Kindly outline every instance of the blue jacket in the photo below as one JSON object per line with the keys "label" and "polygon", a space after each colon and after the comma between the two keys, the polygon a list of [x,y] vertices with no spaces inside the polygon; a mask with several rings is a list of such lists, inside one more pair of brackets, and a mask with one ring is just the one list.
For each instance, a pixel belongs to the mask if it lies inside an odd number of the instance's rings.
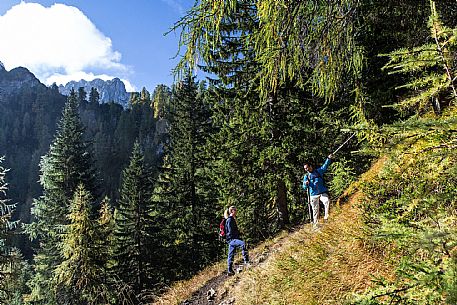
{"label": "blue jacket", "polygon": [[311,196],[313,196],[328,192],[328,190],[324,183],[323,175],[327,170],[327,169],[331,162],[331,159],[327,158],[323,165],[319,168],[315,169],[310,173],[306,174],[303,179],[302,186],[304,190],[308,190],[308,186],[306,185],[306,181],[309,181],[310,193]]}
{"label": "blue jacket", "polygon": [[225,228],[226,240],[229,241],[233,239],[240,239],[240,236],[236,221],[232,216],[229,216],[226,220]]}

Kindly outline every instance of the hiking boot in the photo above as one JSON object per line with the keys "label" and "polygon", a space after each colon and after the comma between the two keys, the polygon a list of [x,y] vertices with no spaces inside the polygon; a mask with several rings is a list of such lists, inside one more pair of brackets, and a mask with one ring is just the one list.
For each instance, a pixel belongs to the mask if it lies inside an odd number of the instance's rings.
{"label": "hiking boot", "polygon": [[233,269],[229,269],[227,272],[228,277],[229,276],[231,276],[235,275],[235,273]]}

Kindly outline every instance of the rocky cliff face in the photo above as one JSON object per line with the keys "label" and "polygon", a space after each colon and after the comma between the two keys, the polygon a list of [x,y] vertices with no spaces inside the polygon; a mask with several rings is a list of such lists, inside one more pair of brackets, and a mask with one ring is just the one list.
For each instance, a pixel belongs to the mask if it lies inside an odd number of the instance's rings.
{"label": "rocky cliff face", "polygon": [[4,66],[0,61],[0,98],[13,94],[14,92],[26,87],[32,88],[38,86],[45,86],[27,69],[22,67],[18,67],[13,69],[7,72]]}
{"label": "rocky cliff face", "polygon": [[72,81],[66,84],[65,86],[61,85],[59,87],[59,91],[61,94],[68,95],[72,88],[76,91],[83,86],[88,96],[90,92],[92,87],[96,88],[100,96],[100,103],[114,102],[120,104],[125,108],[127,107],[130,94],[126,91],[124,83],[118,78],[114,78],[114,79],[106,81],[99,79],[95,79],[91,81],[82,80],[78,81]]}

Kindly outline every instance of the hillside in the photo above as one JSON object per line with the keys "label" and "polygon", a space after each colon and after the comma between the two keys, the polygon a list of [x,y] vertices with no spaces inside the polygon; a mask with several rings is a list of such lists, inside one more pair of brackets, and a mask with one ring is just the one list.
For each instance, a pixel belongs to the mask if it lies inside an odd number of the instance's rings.
{"label": "hillside", "polygon": [[[317,231],[313,231],[309,224],[305,224],[294,233],[285,233],[253,249],[254,264],[252,268],[233,277],[220,278],[226,264],[222,262],[188,282],[179,283],[159,299],[155,304],[455,304],[457,283],[456,279],[457,261],[456,177],[457,160],[455,155],[457,122],[455,109],[451,109],[441,116],[428,115],[423,118],[414,118],[398,124],[384,127],[383,134],[391,137],[378,151],[385,155],[376,161],[371,168],[349,187],[331,212],[332,219]],[[197,294],[205,296],[208,286],[196,292],[195,288],[211,282],[213,277],[219,277],[220,283],[216,289],[216,302],[196,301]]]}
{"label": "hillside", "polygon": [[[392,277],[392,267],[384,261],[384,254],[382,250],[367,243],[363,230],[360,205],[363,194],[356,187],[362,182],[372,179],[380,170],[385,162],[384,158],[377,161],[368,172],[364,174],[358,182],[352,185],[344,196],[350,196],[347,201],[333,208],[331,221],[321,226],[320,230],[312,230],[310,224],[305,224],[290,234],[285,232],[250,251],[253,261],[252,268],[233,277],[221,275],[225,270],[225,261],[213,266],[191,280],[177,284],[153,304],[341,304],[351,297],[353,293],[360,292],[371,286],[372,276]],[[207,282],[211,282],[219,277],[216,300],[220,303],[198,302],[194,296],[200,293],[206,300],[206,292],[210,289]],[[203,291],[195,291],[195,288],[204,286]]]}

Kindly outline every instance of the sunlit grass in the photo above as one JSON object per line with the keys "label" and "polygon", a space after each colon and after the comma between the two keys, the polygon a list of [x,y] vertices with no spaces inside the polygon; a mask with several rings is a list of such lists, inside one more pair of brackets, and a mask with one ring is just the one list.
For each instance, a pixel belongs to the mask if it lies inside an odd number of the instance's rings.
{"label": "sunlit grass", "polygon": [[[364,234],[362,229],[361,210],[357,207],[363,202],[359,202],[360,193],[355,193],[348,202],[338,211],[332,210],[332,220],[316,232],[308,225],[301,230],[284,241],[281,250],[270,257],[266,263],[252,270],[241,277],[238,284],[232,289],[231,294],[236,300],[236,304],[320,304],[343,304],[349,300],[355,292],[362,292],[371,285],[373,276],[392,277],[391,267],[385,261],[384,253],[389,249],[374,248],[364,242]],[[370,179],[382,166],[382,159],[367,173],[363,179]]]}
{"label": "sunlit grass", "polygon": [[[386,262],[384,255],[390,250],[376,248],[365,242],[361,217],[361,212],[359,208],[361,195],[355,185],[348,189],[350,193],[344,194],[350,198],[342,207],[334,207],[331,213],[331,221],[322,226],[319,231],[314,231],[309,223],[291,234],[284,232],[275,238],[266,242],[250,251],[255,265],[246,272],[228,279],[218,293],[227,293],[230,298],[234,298],[237,304],[266,304],[270,305],[281,304],[287,305],[296,304],[343,304],[349,300],[354,293],[363,291],[372,285],[373,276],[393,277],[391,266]],[[193,292],[204,285],[208,280],[226,270],[225,260],[205,270],[190,280],[176,284],[154,304],[178,304],[191,296]],[[361,179],[372,179],[383,165],[384,159],[380,159]]]}

